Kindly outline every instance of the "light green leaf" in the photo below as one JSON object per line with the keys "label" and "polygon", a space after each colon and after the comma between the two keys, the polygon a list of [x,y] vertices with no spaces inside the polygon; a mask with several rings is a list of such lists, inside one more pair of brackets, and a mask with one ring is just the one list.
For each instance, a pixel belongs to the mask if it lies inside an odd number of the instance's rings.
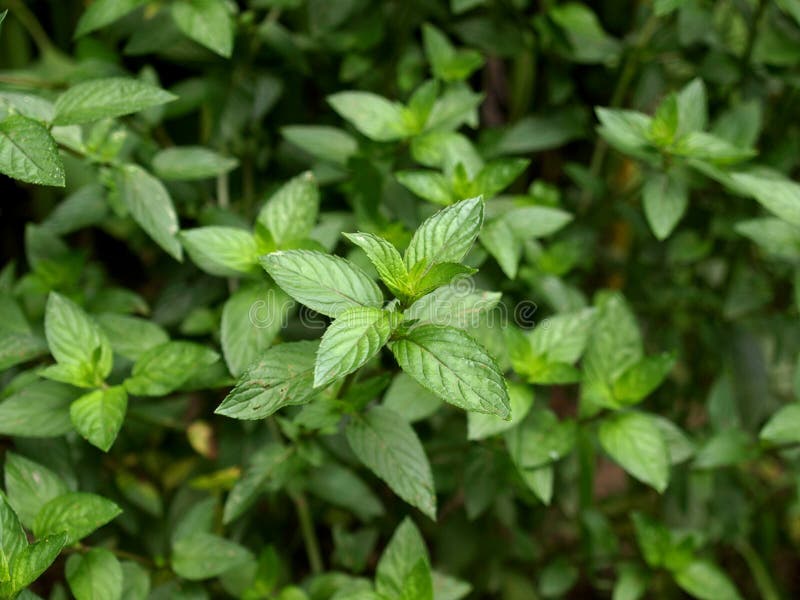
{"label": "light green leaf", "polygon": [[328,102],[337,113],[352,124],[356,129],[370,139],[377,141],[392,141],[402,139],[408,135],[403,116],[403,106],[374,93],[357,91],[345,91],[328,96]]}
{"label": "light green leaf", "polygon": [[405,265],[411,270],[420,260],[427,260],[430,265],[446,262],[460,262],[472,246],[480,230],[483,220],[484,203],[482,198],[478,197],[459,202],[440,211],[424,221],[414,234],[404,256]]}
{"label": "light green leaf", "polygon": [[362,249],[376,269],[380,278],[394,294],[399,295],[407,293],[408,273],[402,258],[396,247],[386,240],[372,234],[359,232],[355,233],[343,233],[344,237]]}
{"label": "light green leaf", "polygon": [[648,136],[652,123],[652,118],[636,111],[612,109],[598,107],[595,112],[601,124],[597,132],[611,145],[619,151],[637,156],[642,156],[643,149],[649,145]]}
{"label": "light green leaf", "polygon": [[127,394],[123,386],[115,386],[108,388],[95,390],[75,400],[70,407],[70,413],[71,419],[77,431],[93,445],[107,453],[116,438],[124,419],[127,407]]}
{"label": "light green leaf", "polygon": [[122,596],[122,600],[146,600],[150,591],[150,576],[146,569],[134,562],[130,561],[123,561],[121,565],[123,577]]}
{"label": "light green leaf", "polygon": [[356,139],[345,131],[334,127],[313,125],[296,125],[281,128],[282,135],[290,142],[315,157],[335,164],[345,166],[348,161],[358,150],[358,143]]}
{"label": "light green leaf", "polygon": [[444,175],[434,171],[424,170],[406,170],[394,172],[394,176],[399,183],[418,196],[436,204],[447,206],[453,203],[457,198],[452,190],[451,184]]}
{"label": "light green leaf", "polygon": [[[11,589],[15,592],[21,591],[35,581],[55,561],[65,544],[65,535],[52,535],[44,538],[22,548],[14,557],[11,563],[12,576],[10,583]],[[3,587],[8,584],[0,584],[0,593],[3,593]]]}
{"label": "light green leaf", "polygon": [[676,360],[673,353],[663,353],[641,359],[629,368],[614,382],[613,393],[615,400],[625,405],[631,405],[637,403],[646,397],[659,386],[675,365]]}
{"label": "light green leaf", "polygon": [[288,242],[303,239],[308,237],[316,223],[319,210],[319,193],[317,183],[312,173],[308,171],[292,179],[277,190],[268,200],[258,215],[257,220],[269,230],[276,244],[281,247]]}
{"label": "light green leaf", "polygon": [[431,69],[436,77],[444,81],[460,81],[469,77],[472,73],[483,65],[484,59],[480,52],[473,50],[455,49],[447,38],[440,30],[429,24],[423,24],[423,42],[426,56],[431,65]]}
{"label": "light green leaf", "polygon": [[545,356],[549,362],[574,363],[579,359],[585,348],[596,317],[596,309],[588,308],[576,311],[561,313],[545,319],[535,327],[528,336],[530,347],[534,354]]}
{"label": "light green leaf", "polygon": [[383,398],[383,406],[395,412],[411,423],[427,418],[436,412],[444,402],[437,396],[421,386],[410,375],[400,371],[394,378]]}
{"label": "light green leaf", "polygon": [[406,420],[387,408],[376,406],[363,414],[354,415],[347,425],[345,431],[347,439],[355,455],[399,496],[407,502],[418,508],[426,515],[435,520],[436,510],[436,500],[434,484],[428,459],[416,434]]}
{"label": "light green leaf", "polygon": [[152,164],[154,171],[160,178],[168,180],[194,180],[212,178],[229,172],[238,166],[238,159],[224,156],[202,146],[184,146],[167,148],[160,151],[153,157]]}
{"label": "light green leaf", "polygon": [[138,7],[146,3],[147,0],[94,0],[86,9],[79,21],[73,37],[77,38],[104,27],[118,20]]}
{"label": "light green leaf", "polygon": [[274,252],[265,256],[260,259],[262,265],[280,287],[297,301],[322,314],[335,317],[347,308],[362,306],[380,308],[384,302],[381,291],[368,275],[353,263],[342,258],[315,251],[299,250]]}
{"label": "light green leaf", "polygon": [[169,337],[166,331],[153,321],[137,317],[112,313],[103,313],[93,317],[108,338],[114,352],[134,361],[145,352],[154,347],[169,341]]}
{"label": "light green leaf", "polygon": [[57,382],[37,380],[0,402],[0,434],[25,437],[40,438],[61,436],[72,430],[69,412],[69,407],[73,399],[78,395],[72,387]]}
{"label": "light green leaf", "polygon": [[677,155],[709,162],[720,165],[734,164],[753,157],[756,153],[753,149],[740,147],[712,134],[698,131],[694,131],[687,134],[676,142],[670,149],[672,153]]}
{"label": "light green leaf", "polygon": [[403,582],[402,592],[398,598],[401,600],[434,600],[433,584],[431,571],[427,559],[420,559],[409,572]]}
{"label": "light green leaf", "polygon": [[699,78],[695,78],[686,85],[676,96],[677,100],[678,118],[679,126],[678,133],[679,135],[694,131],[701,131],[705,130],[708,124],[708,105],[706,89],[703,81]]}
{"label": "light green leaf", "polygon": [[304,404],[311,400],[317,392],[313,387],[315,358],[318,345],[316,342],[302,341],[281,344],[266,351],[259,362],[254,364],[246,370],[234,388],[214,412],[233,418],[242,419],[260,419],[269,416],[284,406]]}
{"label": "light green leaf", "polygon": [[684,181],[678,177],[665,174],[651,174],[646,180],[642,188],[642,196],[645,213],[650,227],[657,239],[663,240],[668,237],[683,216],[688,205],[689,191]]}
{"label": "light green leaf", "polygon": [[482,245],[496,260],[506,276],[512,280],[516,278],[520,261],[522,257],[523,243],[516,236],[509,220],[505,218],[499,218],[491,221],[485,225],[480,233],[480,241]]}
{"label": "light green leaf", "polygon": [[621,294],[616,292],[608,292],[600,296],[597,303],[597,315],[587,347],[584,362],[585,371],[588,378],[611,383],[643,356],[642,340],[635,317]]}
{"label": "light green leaf", "polygon": [[638,600],[644,597],[647,590],[647,576],[643,568],[631,564],[621,565],[618,571],[618,575],[613,587],[612,600]]}
{"label": "light green leaf", "polygon": [[272,479],[280,480],[281,469],[285,469],[288,461],[295,449],[275,443],[269,443],[250,455],[246,470],[243,475],[235,484],[228,495],[223,510],[223,523],[228,524],[234,521],[246,511],[265,490],[265,485]]}
{"label": "light green leaf", "polygon": [[398,594],[402,593],[404,583],[408,575],[419,561],[429,562],[428,552],[421,534],[412,520],[406,517],[396,529],[380,558],[376,570],[375,582],[377,591],[382,595],[393,597]]}
{"label": "light green leaf", "polygon": [[759,437],[763,440],[776,444],[787,444],[800,442],[800,403],[785,405],[774,414],[770,418],[760,431]]}
{"label": "light green leaf", "polygon": [[660,430],[651,417],[642,413],[626,412],[612,415],[603,420],[599,428],[599,439],[602,446],[614,460],[635,478],[653,487],[660,493],[666,489],[669,477],[669,452]]}
{"label": "light green leaf", "polygon": [[258,272],[258,258],[260,253],[256,240],[250,232],[240,228],[225,226],[208,226],[180,231],[179,238],[194,263],[204,271],[210,274],[222,277],[233,277],[245,275],[251,275]]}
{"label": "light green leaf", "polygon": [[124,381],[124,386],[130,394],[143,396],[161,396],[166,395],[178,388],[195,374],[204,370],[219,359],[219,354],[201,344],[183,341],[171,341],[150,349],[141,355],[134,365],[131,376]]}
{"label": "light green leaf", "polygon": [[24,526],[31,528],[38,512],[44,504],[68,491],[68,487],[61,477],[46,467],[15,453],[8,451],[5,456],[4,480],[8,502],[16,513]]}
{"label": "light green leaf", "polygon": [[762,247],[767,253],[790,260],[797,260],[800,256],[800,227],[791,224],[774,217],[763,217],[765,218],[752,219],[736,223],[735,229],[738,233],[747,237]]}
{"label": "light green leaf", "polygon": [[224,0],[179,0],[170,5],[173,19],[180,30],[188,37],[223,57],[230,58],[233,49],[234,37],[234,22]]}
{"label": "light green leaf", "polygon": [[476,273],[476,269],[457,263],[447,262],[430,265],[424,260],[417,263],[410,273],[412,298],[417,298],[428,294],[434,290],[453,282],[452,288],[457,288],[458,284],[454,280],[467,278]]}
{"label": "light green leaf", "polygon": [[309,473],[307,484],[309,491],[325,501],[350,511],[363,521],[369,521],[384,514],[385,510],[381,502],[366,483],[351,470],[336,463],[327,463]]}
{"label": "light green leaf", "polygon": [[249,550],[238,544],[216,535],[202,532],[198,532],[174,541],[171,562],[173,570],[181,577],[191,580],[201,580],[213,578],[253,558]]}
{"label": "light green leaf", "polygon": [[516,427],[523,421],[529,412],[533,403],[534,397],[533,389],[526,385],[518,383],[509,383],[508,388],[509,392],[511,419],[507,420],[491,414],[472,412],[467,412],[468,422],[468,440],[474,440],[485,439]]}
{"label": "light green leaf", "polygon": [[523,173],[530,163],[529,159],[516,159],[507,158],[503,159],[497,159],[485,165],[478,174],[472,183],[473,193],[481,195],[485,198],[490,199],[509,186]]}
{"label": "light green leaf", "polygon": [[182,257],[182,248],[176,236],[179,230],[178,218],[170,196],[163,184],[140,166],[132,164],[125,164],[115,170],[117,190],[122,203],[126,206],[134,220],[143,228],[151,238],[169,254],[180,261]]}
{"label": "light green leaf", "polygon": [[674,574],[675,580],[682,589],[699,600],[741,600],[741,596],[735,586],[724,572],[712,562],[702,559],[696,559]]}
{"label": "light green leaf", "polygon": [[591,64],[596,63],[612,64],[617,61],[621,50],[621,45],[617,40],[604,31],[599,19],[589,6],[576,2],[567,2],[553,7],[548,12],[549,17],[561,28],[569,43],[569,56],[574,62]]}
{"label": "light green leaf", "polygon": [[800,185],[775,171],[762,168],[748,171],[730,173],[731,179],[743,192],[753,197],[768,210],[785,221],[796,226],[800,226]]}
{"label": "light green leaf", "polygon": [[268,349],[284,324],[288,313],[294,302],[276,286],[263,284],[244,287],[235,293],[224,303],[221,320],[221,344],[224,358],[231,374],[238,377]]}
{"label": "light green leaf", "polygon": [[59,96],[55,103],[55,117],[53,121],[54,125],[63,125],[80,124],[111,117],[116,117],[134,113],[175,100],[176,96],[160,88],[135,79],[123,77],[110,77],[82,82],[75,85]]}
{"label": "light green leaf", "polygon": [[55,143],[47,128],[37,121],[18,114],[13,114],[0,121],[0,173],[27,183],[63,187],[65,183],[64,168]]}
{"label": "light green leaf", "polygon": [[16,515],[7,501],[5,494],[0,493],[0,584],[9,581],[13,570],[13,561],[27,546],[27,537]]}
{"label": "light green leaf", "polygon": [[555,414],[546,409],[533,411],[527,420],[519,426],[510,430],[505,437],[507,448],[515,464],[522,470],[536,469],[553,463],[563,458],[571,452],[576,442],[577,428],[575,421],[567,419],[559,421]]}
{"label": "light green leaf", "polygon": [[65,574],[71,590],[76,600],[120,600],[122,596],[123,582],[123,572],[118,559],[112,552],[104,548],[93,548],[83,555],[74,554],[66,561]]}
{"label": "light green leaf", "polygon": [[34,522],[33,531],[37,538],[62,533],[66,534],[65,545],[70,545],[80,540],[117,517],[122,511],[114,502],[94,494],[78,492],[70,492],[52,499],[43,506],[37,515]]}
{"label": "light green leaf", "polygon": [[510,405],[505,380],[494,359],[476,342],[462,330],[447,326],[423,324],[413,329],[404,337],[389,343],[390,348],[402,369],[424,387],[449,402],[466,410],[492,414],[505,418],[509,417]]}
{"label": "light green leaf", "polygon": [[377,354],[386,343],[399,321],[399,314],[372,307],[353,307],[340,313],[324,334],[317,352],[314,376],[314,387],[321,387],[356,370]]}
{"label": "light green leaf", "polygon": [[450,326],[463,329],[468,328],[479,327],[481,323],[481,317],[496,307],[503,295],[499,292],[491,292],[475,289],[469,284],[461,281],[457,281],[452,284],[439,288],[417,300],[403,313],[406,320],[417,319],[421,321]]}
{"label": "light green leaf", "polygon": [[74,302],[56,292],[51,292],[48,298],[45,313],[45,332],[50,350],[59,365],[74,367],[80,376],[68,383],[89,387],[103,380],[111,371],[113,359],[110,343],[98,325]]}

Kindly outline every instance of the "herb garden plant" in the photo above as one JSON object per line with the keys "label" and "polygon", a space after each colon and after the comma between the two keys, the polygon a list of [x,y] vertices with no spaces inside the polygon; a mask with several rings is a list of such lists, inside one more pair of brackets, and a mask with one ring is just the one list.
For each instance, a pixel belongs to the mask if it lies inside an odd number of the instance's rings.
{"label": "herb garden plant", "polygon": [[248,600],[531,600],[553,598],[768,600],[796,597],[800,523],[800,187],[794,179],[800,164],[800,4],[795,0],[663,0],[619,1],[439,0],[432,2],[359,0],[0,0],[0,462],[0,598],[110,600],[242,598]]}

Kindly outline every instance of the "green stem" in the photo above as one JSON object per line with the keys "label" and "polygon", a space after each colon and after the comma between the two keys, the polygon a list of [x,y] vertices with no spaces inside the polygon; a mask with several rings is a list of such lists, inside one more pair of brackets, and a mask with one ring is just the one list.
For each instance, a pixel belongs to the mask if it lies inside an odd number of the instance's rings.
{"label": "green stem", "polygon": [[781,596],[776,587],[769,573],[759,555],[747,540],[742,540],[736,544],[736,548],[747,564],[750,570],[757,588],[763,600],[780,600]]}
{"label": "green stem", "polygon": [[766,0],[759,0],[758,4],[751,18],[745,50],[742,55],[740,65],[741,73],[740,82],[744,80],[748,70],[748,66],[754,49],[759,24],[768,4]]}
{"label": "green stem", "polygon": [[[643,27],[625,62],[612,94],[609,107],[614,108],[620,107],[623,102],[636,73],[642,50],[650,40],[655,32],[659,21],[658,17],[653,12]],[[591,156],[589,170],[593,179],[599,177],[608,149],[608,145],[602,137],[598,137]],[[583,190],[579,203],[579,212],[585,212],[593,198],[592,187],[588,187]]]}
{"label": "green stem", "polygon": [[318,574],[324,572],[324,567],[319,548],[319,544],[313,524],[306,497],[302,492],[290,493],[290,495],[295,505],[302,532],[305,547],[311,570],[313,574]]}
{"label": "green stem", "polygon": [[4,4],[15,16],[27,31],[42,54],[53,51],[55,47],[36,17],[21,0],[5,0]]}

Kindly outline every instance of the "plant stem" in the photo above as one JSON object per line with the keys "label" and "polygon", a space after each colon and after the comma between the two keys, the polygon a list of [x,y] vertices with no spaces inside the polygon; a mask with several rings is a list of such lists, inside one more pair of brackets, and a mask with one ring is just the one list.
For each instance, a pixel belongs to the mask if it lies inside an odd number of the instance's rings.
{"label": "plant stem", "polygon": [[[622,104],[635,75],[642,50],[652,37],[656,30],[659,20],[655,13],[651,13],[636,41],[627,57],[610,99],[610,108],[617,108]],[[591,156],[589,168],[592,178],[597,178],[600,174],[608,149],[608,145],[602,137],[598,137]],[[588,187],[583,190],[579,202],[579,212],[584,213],[593,199],[592,187]]]}
{"label": "plant stem", "polygon": [[318,574],[324,571],[324,567],[315,530],[305,495],[301,492],[296,492],[290,494],[295,505],[311,570],[313,574]]}
{"label": "plant stem", "polygon": [[748,565],[756,585],[763,600],[780,600],[781,596],[776,587],[769,573],[759,555],[747,540],[742,540],[736,544],[736,549]]}
{"label": "plant stem", "polygon": [[43,54],[55,49],[55,47],[36,17],[24,3],[22,0],[5,0],[4,5],[8,7],[29,34],[39,50]]}

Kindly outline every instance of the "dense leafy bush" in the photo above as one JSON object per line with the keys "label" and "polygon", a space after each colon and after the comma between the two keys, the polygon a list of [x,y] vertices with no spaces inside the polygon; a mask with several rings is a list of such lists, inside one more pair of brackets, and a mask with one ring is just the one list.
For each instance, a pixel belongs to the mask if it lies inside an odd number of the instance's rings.
{"label": "dense leafy bush", "polygon": [[515,0],[386,1],[380,0],[6,0],[0,28],[0,215],[0,407],[4,480],[0,501],[0,597],[117,600],[229,597],[292,600],[418,600],[574,598],[797,598],[800,414],[800,186],[790,178],[800,162],[800,3],[795,0],[681,0],[570,2]]}

